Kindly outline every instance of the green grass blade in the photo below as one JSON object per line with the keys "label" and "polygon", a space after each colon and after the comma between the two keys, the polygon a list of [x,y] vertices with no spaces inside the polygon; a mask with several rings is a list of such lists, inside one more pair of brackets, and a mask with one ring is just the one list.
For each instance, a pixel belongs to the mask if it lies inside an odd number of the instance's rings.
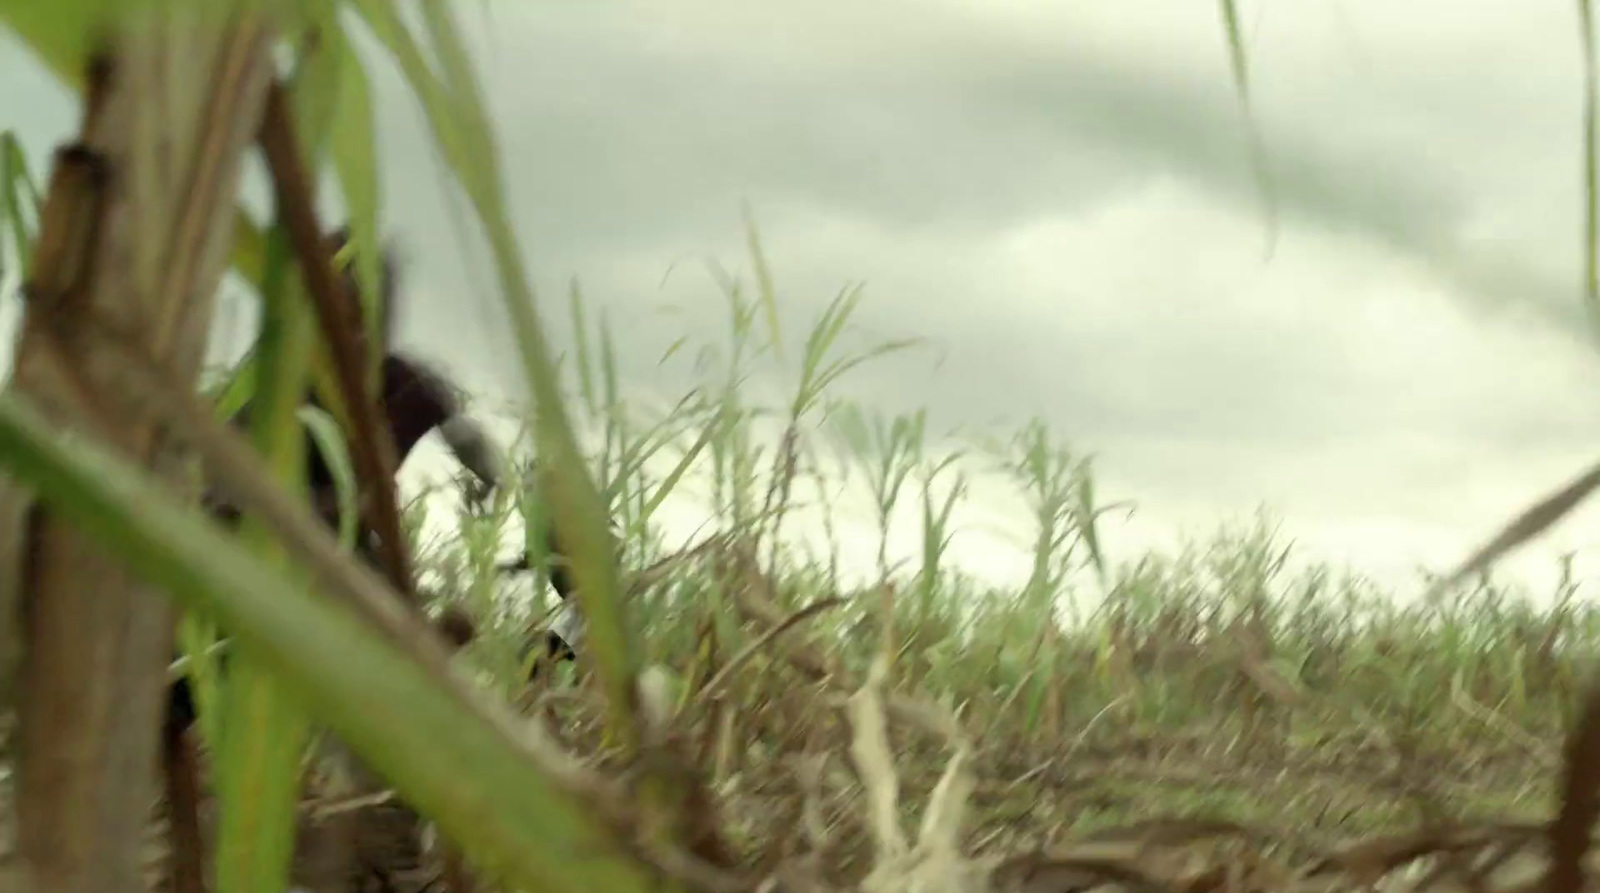
{"label": "green grass blade", "polygon": [[675,490],[709,444],[716,431],[715,425],[707,425],[693,444],[683,455],[650,496],[640,513],[640,522],[647,522],[654,514],[669,495]]}
{"label": "green grass blade", "polygon": [[1597,107],[1600,103],[1600,75],[1597,69],[1591,0],[1578,0],[1579,21],[1581,30],[1583,73],[1583,130],[1584,210],[1583,256],[1584,264],[1584,298],[1593,324],[1600,328],[1600,260],[1597,256],[1597,245],[1600,241],[1600,128],[1597,119]]}
{"label": "green grass blade", "polygon": [[593,415],[597,415],[602,411],[597,402],[596,390],[594,384],[594,371],[590,345],[584,297],[578,280],[574,278],[571,283],[569,295],[569,307],[574,329],[577,374],[580,391],[586,409]]}
{"label": "green grass blade", "polygon": [[256,350],[253,346],[250,351],[235,365],[225,380],[220,384],[212,398],[216,414],[219,418],[228,419],[237,413],[252,397],[255,392],[258,369]]}
{"label": "green grass blade", "polygon": [[4,276],[4,252],[3,243],[8,232],[16,258],[20,278],[25,280],[28,276],[34,233],[28,223],[29,215],[36,222],[39,218],[42,202],[38,189],[21,146],[13,132],[0,132],[0,279]]}
{"label": "green grass blade", "polygon": [[307,405],[299,408],[297,417],[311,435],[334,481],[340,512],[338,535],[340,545],[346,549],[355,547],[359,519],[358,490],[356,474],[348,446],[334,418],[324,410]]}
{"label": "green grass blade", "polygon": [[[310,731],[306,716],[280,689],[277,681],[260,667],[249,647],[238,647],[224,684],[222,736],[217,753],[217,787],[220,804],[216,865],[218,893],[275,893],[287,884],[298,800],[300,755]],[[305,458],[296,414],[317,332],[311,310],[300,289],[294,288],[285,233],[275,229],[269,249],[269,273],[259,345],[260,386],[252,403],[252,435],[277,480],[290,487],[303,486]],[[245,516],[241,537],[268,563],[287,570],[285,554],[258,521]],[[304,583],[304,574],[290,574]]]}
{"label": "green grass blade", "polygon": [[[287,885],[299,804],[301,756],[311,736],[309,719],[292,694],[260,664],[249,645],[240,645],[225,681],[223,734],[217,756],[217,786],[220,804],[216,866],[218,893],[277,893]],[[290,256],[287,233],[280,225],[270,233],[266,279],[262,287],[262,327],[256,350],[258,382],[250,420],[254,441],[276,481],[296,492],[304,489],[306,458],[299,414],[314,352],[319,342],[317,320]],[[317,170],[337,108],[342,70],[338,40],[329,40],[328,26],[338,24],[327,14],[306,22],[289,21],[291,34],[315,27],[324,41],[300,60],[291,84],[293,110],[312,172]],[[247,513],[241,529],[242,538],[263,560],[305,584],[305,572],[290,566],[286,554],[267,528]],[[333,8],[320,3],[323,14]]]}
{"label": "green grass blade", "polygon": [[1219,0],[1229,53],[1230,65],[1236,91],[1245,118],[1250,147],[1251,161],[1267,219],[1266,252],[1269,258],[1275,249],[1278,231],[1276,199],[1260,131],[1252,107],[1247,55],[1240,25],[1236,0]]}
{"label": "green grass blade", "polygon": [[586,622],[587,648],[605,688],[613,733],[631,750],[640,741],[635,716],[637,651],[631,629],[625,622],[604,505],[579,452],[563,402],[534,299],[503,201],[499,166],[476,83],[447,6],[431,0],[423,4],[424,15],[449,83],[448,88],[433,72],[391,5],[373,0],[356,0],[362,15],[399,62],[403,73],[420,99],[434,135],[486,230],[535,411],[534,431],[553,514],[561,521]]}
{"label": "green grass blade", "polygon": [[750,253],[761,307],[764,311],[769,330],[770,346],[779,362],[783,362],[783,353],[780,321],[777,309],[776,291],[751,208],[746,204],[744,210],[747,246]]}

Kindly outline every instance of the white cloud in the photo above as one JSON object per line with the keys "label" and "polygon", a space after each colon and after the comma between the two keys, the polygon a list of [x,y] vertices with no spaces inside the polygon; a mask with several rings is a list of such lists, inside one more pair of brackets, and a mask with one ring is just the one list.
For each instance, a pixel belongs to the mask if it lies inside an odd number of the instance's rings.
{"label": "white cloud", "polygon": [[[1270,503],[1308,547],[1396,580],[1417,563],[1461,556],[1510,513],[1587,462],[1600,434],[1593,401],[1600,372],[1578,295],[1580,208],[1578,39],[1571,5],[1328,0],[1292,8],[1245,4],[1256,106],[1276,187],[1281,230],[1272,262],[1263,262],[1265,226],[1215,5],[1176,0],[1044,5],[1013,0],[860,0],[756,6],[697,0],[685,3],[519,4],[462,7],[481,44],[515,212],[558,348],[568,343],[564,288],[574,273],[615,322],[628,386],[675,393],[691,381],[683,366],[656,362],[678,333],[720,338],[723,301],[693,263],[704,254],[741,262],[740,201],[754,202],[791,326],[804,325],[847,280],[868,282],[858,322],[875,337],[928,335],[946,361],[922,353],[861,369],[847,389],[891,412],[926,405],[939,424],[1012,425],[1039,414],[1074,445],[1100,453],[1108,498],[1132,496],[1145,506],[1125,534],[1131,546]],[[479,385],[513,387],[516,366],[480,256],[460,257],[435,160],[395,74],[381,62],[377,80],[389,219],[412,249],[405,337]],[[64,135],[73,118],[24,57],[0,52],[5,107],[36,153]],[[1556,550],[1587,544],[1587,514],[1517,564],[1538,578]],[[974,546],[974,565],[1009,562]]]}

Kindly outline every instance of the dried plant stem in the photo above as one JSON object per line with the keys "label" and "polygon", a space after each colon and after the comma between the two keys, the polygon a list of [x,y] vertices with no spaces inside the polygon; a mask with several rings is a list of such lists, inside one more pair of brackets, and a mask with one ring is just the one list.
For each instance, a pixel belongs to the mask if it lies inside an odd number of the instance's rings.
{"label": "dried plant stem", "polygon": [[[227,260],[241,157],[255,135],[272,66],[265,22],[237,11],[226,17],[213,10],[166,18],[129,15],[91,64],[80,141],[59,152],[26,294],[29,303],[17,354],[14,387],[35,401],[56,424],[102,440],[185,489],[185,462],[163,428],[147,416],[109,416],[100,409],[117,398],[113,363],[81,337],[80,322],[91,319],[190,382],[198,373],[217,285]],[[12,489],[3,515],[19,561],[10,580],[23,601],[23,656],[19,681],[19,853],[34,888],[73,893],[139,888],[139,846],[151,799],[161,701],[173,630],[172,608],[94,540],[27,502],[29,496]]]}
{"label": "dried plant stem", "polygon": [[328,344],[353,429],[350,444],[356,472],[381,543],[381,553],[391,585],[414,603],[414,588],[394,489],[395,448],[387,427],[380,422],[378,408],[368,390],[361,352],[354,338],[363,323],[355,317],[356,305],[344,292],[344,280],[333,273],[331,258],[316,219],[310,176],[304,167],[285,88],[275,81],[268,92],[259,140],[271,174],[276,200]]}

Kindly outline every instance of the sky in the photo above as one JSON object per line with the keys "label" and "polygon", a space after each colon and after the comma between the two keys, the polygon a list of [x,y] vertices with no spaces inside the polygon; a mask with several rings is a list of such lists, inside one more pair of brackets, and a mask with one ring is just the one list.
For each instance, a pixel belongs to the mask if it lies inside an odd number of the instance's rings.
{"label": "sky", "polygon": [[[1527,503],[1580,471],[1600,448],[1600,352],[1581,302],[1581,57],[1574,3],[1315,0],[1297,4],[1242,3],[1255,115],[1271,180],[1272,214],[1257,183],[1216,4],[1186,0],[1054,4],[1016,0],[865,0],[770,3],[490,1],[462,4],[498,130],[516,224],[558,350],[569,281],[610,314],[622,352],[623,389],[672,396],[692,384],[689,364],[658,362],[678,336],[720,340],[728,321],[705,258],[745,269],[743,207],[759,225],[787,325],[803,328],[844,285],[864,283],[859,340],[926,337],[929,347],[859,368],[844,383],[847,394],[889,414],[927,407],[932,427],[1003,434],[1038,416],[1072,447],[1095,454],[1103,498],[1136,500],[1139,511],[1111,534],[1124,556],[1269,508],[1310,555],[1351,566],[1404,592],[1415,589],[1414,568],[1454,563]],[[517,362],[462,210],[446,199],[446,176],[392,65],[374,65],[387,230],[407,251],[402,339],[482,393],[516,396]],[[0,42],[0,106],[37,160],[75,124],[72,105],[13,43]],[[1535,587],[1546,586],[1559,553],[1575,550],[1587,566],[1600,509],[1579,513],[1507,567]],[[969,568],[1014,578],[1026,560],[976,531],[959,548]],[[996,524],[1017,520],[997,491],[975,494]]]}

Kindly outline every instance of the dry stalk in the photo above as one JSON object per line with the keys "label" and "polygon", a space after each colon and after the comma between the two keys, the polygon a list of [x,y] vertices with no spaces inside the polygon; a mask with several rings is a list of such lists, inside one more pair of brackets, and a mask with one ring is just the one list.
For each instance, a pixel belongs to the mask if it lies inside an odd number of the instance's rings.
{"label": "dry stalk", "polygon": [[869,823],[876,843],[874,867],[860,885],[861,893],[976,893],[987,890],[991,864],[966,859],[961,851],[961,831],[974,782],[970,769],[972,748],[953,715],[946,714],[935,724],[943,726],[955,752],[930,796],[914,846],[909,846],[899,822],[898,779],[887,735],[887,709],[881,692],[889,670],[889,656],[885,651],[876,657],[865,684],[850,698],[848,706],[854,733],[851,752],[868,798]]}
{"label": "dry stalk", "polygon": [[355,302],[344,291],[344,278],[334,274],[327,243],[316,220],[312,178],[304,166],[286,91],[275,82],[267,94],[259,142],[271,173],[275,197],[330,351],[352,427],[351,455],[364,497],[363,515],[368,509],[375,515],[372,526],[380,537],[381,554],[392,586],[413,605],[416,599],[395,493],[395,448],[387,425],[380,423],[380,411],[368,389],[363,356],[354,334],[362,329]]}
{"label": "dry stalk", "polygon": [[[269,32],[262,20],[225,7],[129,15],[91,63],[79,141],[59,151],[42,220],[13,380],[15,387],[63,428],[105,440],[112,448],[186,489],[185,458],[154,418],[104,411],[119,399],[115,364],[82,336],[82,321],[92,320],[135,350],[155,359],[192,387],[205,346],[214,295],[227,258],[241,158],[255,134],[271,69]],[[36,507],[22,487],[13,481],[3,494],[0,590],[22,600],[23,656],[19,679],[19,854],[35,888],[72,893],[140,888],[140,848],[153,788],[161,701],[174,628],[172,607],[97,543]]]}
{"label": "dry stalk", "polygon": [[882,702],[881,687],[889,669],[887,659],[881,656],[872,665],[865,683],[849,700],[848,706],[851,723],[854,729],[851,751],[866,793],[869,826],[874,838],[876,861],[874,876],[883,870],[897,868],[910,849],[898,819],[899,783],[888,738],[887,721]]}

